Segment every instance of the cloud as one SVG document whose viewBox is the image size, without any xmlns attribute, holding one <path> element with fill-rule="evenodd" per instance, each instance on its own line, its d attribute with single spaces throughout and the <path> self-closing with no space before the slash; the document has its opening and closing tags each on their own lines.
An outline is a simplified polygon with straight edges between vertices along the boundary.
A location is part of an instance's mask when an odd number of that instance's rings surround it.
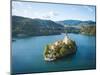
<svg viewBox="0 0 100 75">
<path fill-rule="evenodd" d="M 50 11 L 49 14 L 50 16 L 54 17 L 58 15 L 58 13 L 56 12 Z"/>
<path fill-rule="evenodd" d="M 93 6 L 84 6 L 84 8 L 88 10 L 88 11 L 92 13 L 95 12 L 95 7 Z"/>
<path fill-rule="evenodd" d="M 43 18 L 50 19 L 52 17 L 48 16 L 44 15 L 46 16 L 42 16 Z"/>
<path fill-rule="evenodd" d="M 95 8 L 91 7 L 87 7 L 87 8 L 90 12 L 94 12 L 95 10 Z"/>
<path fill-rule="evenodd" d="M 45 19 L 50 19 L 54 18 L 58 16 L 58 13 L 53 11 L 48 11 L 50 12 L 44 13 L 46 14 L 41 17 Z"/>
</svg>

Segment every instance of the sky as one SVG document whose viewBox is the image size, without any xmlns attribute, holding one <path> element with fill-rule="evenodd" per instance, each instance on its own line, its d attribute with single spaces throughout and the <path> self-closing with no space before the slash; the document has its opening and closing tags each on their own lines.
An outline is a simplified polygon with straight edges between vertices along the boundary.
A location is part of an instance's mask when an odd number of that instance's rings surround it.
<svg viewBox="0 0 100 75">
<path fill-rule="evenodd" d="M 44 3 L 28 2 L 12 1 L 12 14 L 13 16 L 17 15 L 15 16 L 21 16 L 23 17 L 34 18 L 32 19 L 37 18 L 51 20 L 55 21 L 70 20 L 80 20 L 85 21 L 90 20 L 95 21 L 95 15 L 96 17 L 95 12 L 96 14 L 95 9 L 96 9 L 95 6 L 79 5 L 62 4 L 56 4 L 48 3 Z"/>
</svg>

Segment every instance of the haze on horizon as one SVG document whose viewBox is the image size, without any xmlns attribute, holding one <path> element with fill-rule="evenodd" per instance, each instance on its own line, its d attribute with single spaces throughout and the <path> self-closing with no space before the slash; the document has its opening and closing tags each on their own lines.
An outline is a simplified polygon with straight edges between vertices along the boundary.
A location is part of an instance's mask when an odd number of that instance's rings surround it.
<svg viewBox="0 0 100 75">
<path fill-rule="evenodd" d="M 33 18 L 33 19 L 36 18 L 50 20 L 56 21 L 69 20 L 79 20 L 86 21 L 88 20 L 95 21 L 96 11 L 95 12 L 96 8 L 95 6 L 83 5 L 78 5 L 64 4 L 44 3 L 28 2 L 12 1 L 12 14 L 13 16 L 17 15 L 15 16 L 20 16 L 24 17 Z"/>
</svg>

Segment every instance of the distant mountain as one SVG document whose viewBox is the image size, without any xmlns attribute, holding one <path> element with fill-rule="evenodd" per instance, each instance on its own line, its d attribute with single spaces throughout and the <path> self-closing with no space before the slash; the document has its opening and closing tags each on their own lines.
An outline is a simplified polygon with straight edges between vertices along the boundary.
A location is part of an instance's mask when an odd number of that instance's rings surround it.
<svg viewBox="0 0 100 75">
<path fill-rule="evenodd" d="M 23 36 L 38 35 L 45 35 L 54 34 L 58 34 L 62 32 L 60 31 L 62 31 L 64 27 L 60 24 L 58 24 L 50 20 L 35 19 L 33 19 L 17 16 L 12 16 L 12 36 Z"/>
<path fill-rule="evenodd" d="M 74 20 L 64 20 L 62 21 L 57 21 L 57 23 L 64 25 L 95 25 L 97 23 L 93 21 L 86 21 Z"/>
<path fill-rule="evenodd" d="M 90 34 L 88 35 L 92 34 L 91 35 L 93 34 L 94 36 L 96 29 L 95 25 L 96 23 L 92 21 L 87 21 L 71 20 L 67 20 L 56 22 L 49 20 L 45 20 L 36 18 L 36 19 L 27 18 L 19 16 L 12 16 L 12 36 L 15 37 L 25 37 L 34 36 L 49 35 L 55 35 L 60 34 L 65 32 L 70 33 L 81 33 L 81 32 L 85 34 Z"/>
</svg>

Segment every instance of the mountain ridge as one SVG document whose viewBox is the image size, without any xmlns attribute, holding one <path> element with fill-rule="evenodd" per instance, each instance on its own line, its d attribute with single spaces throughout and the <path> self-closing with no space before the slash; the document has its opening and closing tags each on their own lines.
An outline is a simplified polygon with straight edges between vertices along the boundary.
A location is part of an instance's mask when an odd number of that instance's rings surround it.
<svg viewBox="0 0 100 75">
<path fill-rule="evenodd" d="M 89 25 L 87 24 L 95 25 L 97 23 L 95 21 L 89 20 L 85 21 L 77 20 L 65 20 L 61 21 L 55 21 L 58 23 L 64 25 L 82 25 L 84 24 Z"/>
<path fill-rule="evenodd" d="M 59 34 L 68 32 L 69 33 L 79 33 L 92 35 L 93 34 L 94 36 L 96 28 L 96 26 L 95 28 L 96 22 L 88 21 L 80 22 L 82 21 L 76 20 L 68 20 L 71 22 L 68 22 L 72 24 L 70 25 L 63 24 L 65 25 L 52 21 L 53 20 L 49 20 L 37 19 L 39 18 L 32 19 L 24 17 L 18 16 L 12 16 L 12 36 L 17 37 L 33 36 L 37 36 L 50 35 L 57 35 Z"/>
<path fill-rule="evenodd" d="M 44 35 L 55 34 L 60 34 L 62 30 L 64 27 L 63 25 L 59 24 L 56 23 L 50 20 L 35 19 L 26 18 L 18 16 L 12 16 L 12 35 L 14 36 L 18 36 L 18 34 L 31 35 L 42 35 L 46 34 Z"/>
</svg>

